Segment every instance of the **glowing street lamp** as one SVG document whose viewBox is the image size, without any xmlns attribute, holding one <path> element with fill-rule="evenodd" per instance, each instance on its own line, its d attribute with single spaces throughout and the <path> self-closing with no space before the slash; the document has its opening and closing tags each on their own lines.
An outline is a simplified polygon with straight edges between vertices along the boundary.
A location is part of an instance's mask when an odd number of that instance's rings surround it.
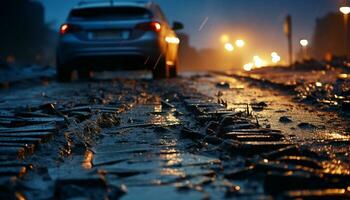
<svg viewBox="0 0 350 200">
<path fill-rule="evenodd" d="M 345 36 L 345 44 L 346 54 L 348 54 L 349 39 L 348 34 L 348 16 L 350 12 L 350 7 L 344 6 L 345 7 L 340 7 L 339 11 L 343 14 L 344 18 Z"/>
<path fill-rule="evenodd" d="M 339 11 L 345 15 L 348 15 L 350 12 L 350 7 L 342 7 L 338 10 L 341 10 Z"/>
<path fill-rule="evenodd" d="M 300 44 L 302 48 L 304 60 L 305 59 L 309 58 L 308 57 L 308 53 L 307 48 L 309 44 L 309 41 L 305 39 L 301 39 L 303 40 L 300 40 Z"/>
<path fill-rule="evenodd" d="M 244 65 L 243 68 L 245 71 L 251 71 L 253 69 L 254 65 L 253 63 L 248 63 Z"/>
<path fill-rule="evenodd" d="M 234 46 L 230 43 L 226 43 L 225 46 L 224 45 L 226 51 L 230 52 L 234 51 Z"/>
<path fill-rule="evenodd" d="M 281 57 L 279 56 L 277 52 L 272 52 L 271 54 L 272 60 L 271 58 L 272 62 L 272 63 L 276 64 L 281 61 Z"/>
<path fill-rule="evenodd" d="M 245 46 L 245 41 L 241 39 L 238 39 L 238 41 L 237 39 L 235 43 L 237 47 L 241 48 Z"/>
<path fill-rule="evenodd" d="M 228 35 L 225 34 L 221 36 L 220 39 L 222 43 L 225 43 L 229 42 L 230 39 Z"/>
<path fill-rule="evenodd" d="M 260 68 L 266 66 L 267 63 L 258 56 L 254 56 L 253 58 L 254 64 L 256 68 Z"/>
<path fill-rule="evenodd" d="M 304 39 L 300 40 L 300 45 L 303 47 L 307 47 L 309 43 L 308 40 Z"/>
</svg>

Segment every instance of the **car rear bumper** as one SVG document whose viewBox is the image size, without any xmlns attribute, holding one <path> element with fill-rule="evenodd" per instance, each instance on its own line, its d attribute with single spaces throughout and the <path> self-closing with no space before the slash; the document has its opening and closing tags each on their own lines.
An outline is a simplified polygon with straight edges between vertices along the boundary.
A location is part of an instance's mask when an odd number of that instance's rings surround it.
<svg viewBox="0 0 350 200">
<path fill-rule="evenodd" d="M 135 41 L 128 41 L 117 43 L 90 42 L 86 42 L 67 40 L 60 41 L 57 54 L 58 63 L 62 64 L 62 65 L 76 69 L 84 67 L 92 68 L 95 70 L 99 70 L 138 69 L 145 69 L 155 64 L 160 55 L 164 55 L 156 39 L 149 40 Z"/>
</svg>

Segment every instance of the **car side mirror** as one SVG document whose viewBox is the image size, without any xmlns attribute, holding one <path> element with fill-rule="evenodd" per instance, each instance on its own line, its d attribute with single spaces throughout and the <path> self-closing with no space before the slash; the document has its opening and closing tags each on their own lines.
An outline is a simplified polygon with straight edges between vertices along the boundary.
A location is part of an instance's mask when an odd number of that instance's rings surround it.
<svg viewBox="0 0 350 200">
<path fill-rule="evenodd" d="M 184 25 L 180 22 L 175 21 L 174 23 L 173 21 L 173 30 L 180 30 L 184 28 Z"/>
</svg>

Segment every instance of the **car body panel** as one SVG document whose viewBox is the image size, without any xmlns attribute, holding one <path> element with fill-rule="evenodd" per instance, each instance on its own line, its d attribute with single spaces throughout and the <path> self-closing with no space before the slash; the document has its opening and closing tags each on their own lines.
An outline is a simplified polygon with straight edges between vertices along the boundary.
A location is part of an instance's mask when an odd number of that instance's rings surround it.
<svg viewBox="0 0 350 200">
<path fill-rule="evenodd" d="M 158 62 L 161 57 L 164 57 L 167 63 L 176 63 L 177 58 L 178 44 L 169 44 L 166 40 L 167 37 L 176 37 L 176 33 L 172 30 L 162 12 L 157 5 L 148 3 L 147 4 L 129 3 L 118 2 L 113 4 L 113 7 L 122 8 L 138 8 L 147 9 L 151 14 L 150 18 L 114 20 L 78 20 L 68 17 L 67 22 L 68 25 L 79 27 L 79 31 L 72 33 L 68 33 L 60 37 L 57 52 L 57 61 L 60 66 L 69 67 L 73 69 L 78 69 L 84 67 L 88 67 L 97 70 L 114 69 L 112 70 L 124 69 L 128 69 L 128 64 L 132 64 L 131 69 L 150 69 Z M 136 28 L 141 23 L 159 22 L 162 27 L 160 32 L 140 30 Z M 84 4 L 74 9 L 78 9 L 110 8 L 111 5 L 104 3 L 92 4 Z M 130 60 L 133 61 L 138 61 L 138 63 L 126 62 Z M 105 66 L 105 63 L 111 64 L 113 66 Z M 109 35 L 113 35 L 113 37 L 104 37 Z M 91 62 L 92 58 L 97 62 Z M 101 65 L 99 66 L 90 66 L 92 65 Z"/>
</svg>

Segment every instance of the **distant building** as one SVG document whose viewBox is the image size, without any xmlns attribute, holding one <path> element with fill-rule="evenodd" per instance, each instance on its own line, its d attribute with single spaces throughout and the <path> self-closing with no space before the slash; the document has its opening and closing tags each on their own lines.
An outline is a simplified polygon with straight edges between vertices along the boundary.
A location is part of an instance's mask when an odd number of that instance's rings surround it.
<svg viewBox="0 0 350 200">
<path fill-rule="evenodd" d="M 27 0 L 10 0 L 1 2 L 0 11 L 1 15 L 0 19 L 0 23 L 2 27 L 0 34 L 0 59 L 7 59 L 30 63 L 43 61 L 47 55 L 47 49 L 51 42 L 54 35 L 50 29 L 45 24 L 45 15 L 44 8 L 39 2 Z"/>
<path fill-rule="evenodd" d="M 311 54 L 313 58 L 319 59 L 323 59 L 332 55 L 339 56 L 343 56 L 347 54 L 346 49 L 346 40 L 344 20 L 343 15 L 339 13 L 330 13 L 322 18 L 317 19 L 312 42 L 311 49 Z M 349 30 L 350 32 L 350 27 L 348 23 Z"/>
</svg>

